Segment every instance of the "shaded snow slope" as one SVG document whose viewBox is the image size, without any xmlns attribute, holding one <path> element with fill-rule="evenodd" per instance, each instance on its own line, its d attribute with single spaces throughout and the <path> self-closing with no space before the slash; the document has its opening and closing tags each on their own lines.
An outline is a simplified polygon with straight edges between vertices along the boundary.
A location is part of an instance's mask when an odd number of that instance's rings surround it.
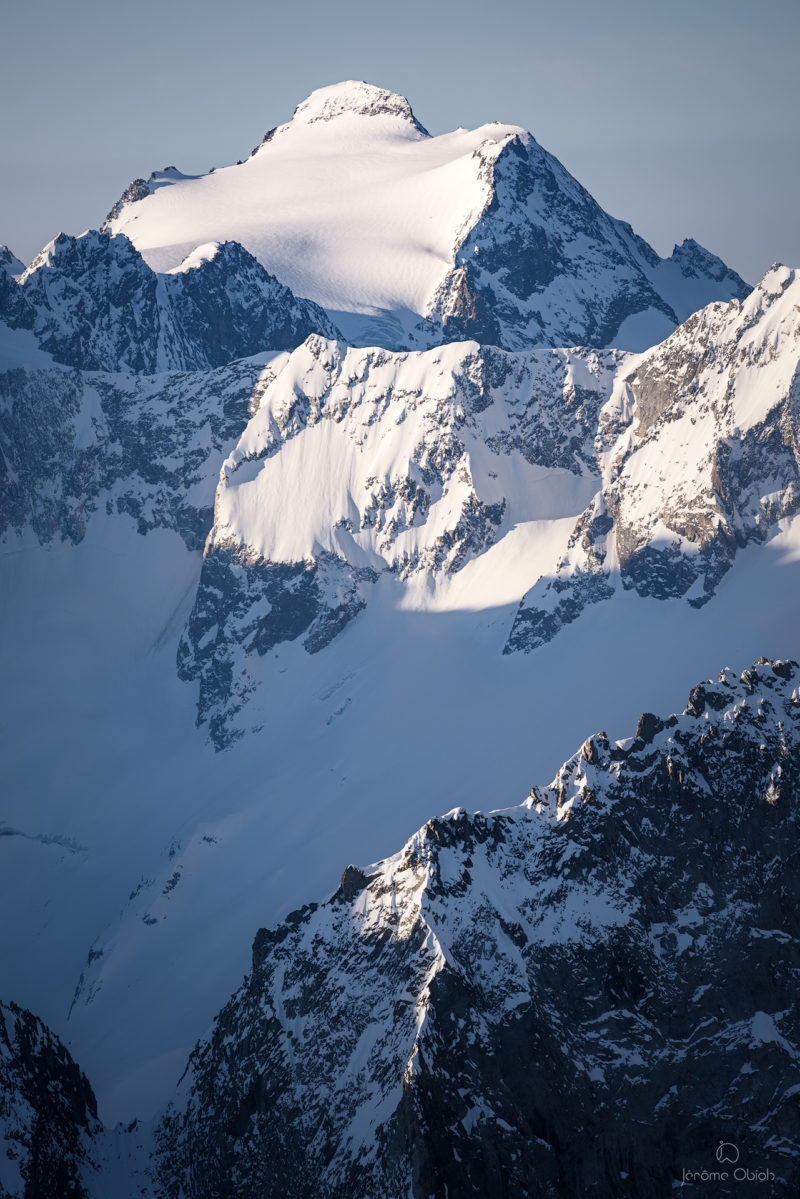
<svg viewBox="0 0 800 1199">
<path fill-rule="evenodd" d="M 219 755 L 194 726 L 197 693 L 176 678 L 175 652 L 197 588 L 201 562 L 169 528 L 138 534 L 134 521 L 99 510 L 79 545 L 6 545 L 0 596 L 5 687 L 15 700 L 0 731 L 5 797 L 0 905 L 15 916 L 0 927 L 6 986 L 54 1028 L 92 1079 L 105 1121 L 149 1115 L 166 1097 L 182 1071 L 187 1052 L 247 969 L 247 943 L 252 930 L 334 887 L 335 862 L 372 861 L 389 852 L 430 815 L 432 794 L 441 808 L 495 806 L 553 773 L 588 728 L 607 728 L 611 737 L 623 736 L 643 709 L 674 709 L 694 678 L 724 662 L 752 661 L 762 651 L 800 656 L 796 601 L 800 580 L 800 525 L 790 522 L 768 544 L 747 546 L 721 583 L 714 602 L 697 611 L 676 600 L 656 601 L 628 592 L 593 608 L 532 655 L 501 655 L 516 604 L 474 611 L 397 610 L 391 587 L 320 654 L 309 655 L 299 643 L 279 646 L 252 665 L 259 692 L 239 716 L 249 735 Z"/>
<path fill-rule="evenodd" d="M 796 1009 L 799 883 L 794 866 L 800 844 L 800 669 L 796 663 L 762 660 L 739 676 L 730 670 L 692 689 L 684 712 L 666 719 L 645 712 L 632 737 L 616 742 L 599 732 L 561 767 L 550 787 L 533 788 L 525 804 L 486 815 L 459 807 L 427 823 L 395 856 L 362 868 L 347 866 L 331 899 L 306 905 L 255 936 L 251 974 L 194 1051 L 175 1101 L 157 1131 L 163 1194 L 231 1197 L 302 1195 L 463 1196 L 664 1195 L 691 1171 L 714 1168 L 718 1142 L 734 1144 L 744 1170 L 769 1172 L 769 1194 L 794 1194 L 800 1178 L 796 1085 L 800 1030 Z M 736 1196 L 742 1184 L 731 1168 L 714 1192 Z"/>
<path fill-rule="evenodd" d="M 664 261 L 624 223 L 612 219 L 548 152 L 520 127 L 495 123 L 432 137 L 421 127 L 404 98 L 363 83 L 347 82 L 320 89 L 299 106 L 290 122 L 270 131 L 247 161 L 200 176 L 184 176 L 173 167 L 134 182 L 108 215 L 106 228 L 127 235 L 157 271 L 169 270 L 204 242 L 239 241 L 281 282 L 327 309 L 350 343 L 398 348 L 421 347 L 464 336 L 514 349 L 537 345 L 611 344 L 638 350 L 659 340 L 703 303 L 747 294 L 748 287 L 717 258 L 688 240 Z"/>
</svg>

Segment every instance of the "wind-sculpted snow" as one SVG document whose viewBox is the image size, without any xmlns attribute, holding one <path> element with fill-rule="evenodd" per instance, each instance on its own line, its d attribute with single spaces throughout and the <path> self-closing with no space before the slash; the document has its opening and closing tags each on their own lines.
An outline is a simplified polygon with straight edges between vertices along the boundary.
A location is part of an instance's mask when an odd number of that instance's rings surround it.
<svg viewBox="0 0 800 1199">
<path fill-rule="evenodd" d="M 296 352 L 268 389 L 234 452 L 223 465 L 197 599 L 178 657 L 182 678 L 200 678 L 199 720 L 208 720 L 216 745 L 227 744 L 234 732 L 227 727 L 255 686 L 247 660 L 300 637 L 309 653 L 322 649 L 363 609 L 380 574 L 387 574 L 401 588 L 436 590 L 523 521 L 578 513 L 597 467 L 594 443 L 598 413 L 608 397 L 620 355 L 612 351 L 540 351 L 520 356 L 466 342 L 423 353 L 393 354 L 380 350 L 353 350 L 313 336 Z"/>
<path fill-rule="evenodd" d="M 169 370 L 206 370 L 267 350 L 292 349 L 313 332 L 336 337 L 338 332 L 318 306 L 295 297 L 237 243 L 202 245 L 170 274 L 156 275 L 126 237 L 91 231 L 77 238 L 60 234 L 15 282 L 5 271 L 0 279 L 0 317 L 13 328 L 32 329 L 40 346 L 58 362 L 81 369 L 142 373 Z"/>
<path fill-rule="evenodd" d="M 213 521 L 213 500 L 220 459 L 244 427 L 260 395 L 286 357 L 265 354 L 261 359 L 241 362 L 214 372 L 131 376 L 81 372 L 62 368 L 0 372 L 0 536 L 13 539 L 29 527 L 43 546 L 56 538 L 76 544 L 83 539 L 89 519 L 99 509 L 133 518 L 141 534 L 153 528 L 172 528 L 180 534 L 189 549 L 201 550 Z"/>
<path fill-rule="evenodd" d="M 200 176 L 187 176 L 173 168 L 134 181 L 108 215 L 105 228 L 126 234 L 158 270 L 171 269 L 199 244 L 233 238 L 288 286 L 326 308 L 352 344 L 396 349 L 423 348 L 462 337 L 511 349 L 582 344 L 640 350 L 661 340 L 692 312 L 711 301 L 745 297 L 750 287 L 713 255 L 689 239 L 664 260 L 626 224 L 611 218 L 560 164 L 520 127 L 496 123 L 431 137 L 419 123 L 405 98 L 371 85 L 351 81 L 320 89 L 297 107 L 292 121 L 271 130 L 247 161 Z"/>
<path fill-rule="evenodd" d="M 739 549 L 751 542 L 767 540 L 781 520 L 800 512 L 800 282 L 795 271 L 775 266 L 744 303 L 714 304 L 692 317 L 666 341 L 622 371 L 598 426 L 598 452 L 602 465 L 602 487 L 576 525 L 568 545 L 551 578 L 542 578 L 522 601 L 506 650 L 534 650 L 579 616 L 587 604 L 611 597 L 619 586 L 658 599 L 684 597 L 695 607 L 708 603 Z"/>
<path fill-rule="evenodd" d="M 179 1092 L 159 1129 L 161 1193 L 169 1197 L 327 1196 L 662 1196 L 685 1179 L 685 1172 L 719 1169 L 714 1154 L 721 1140 L 737 1146 L 740 1169 L 769 1176 L 769 1194 L 792 1194 L 800 1181 L 800 1130 L 796 1102 L 799 904 L 800 670 L 796 663 L 762 660 L 738 677 L 729 670 L 692 690 L 686 710 L 665 720 L 644 713 L 633 738 L 613 744 L 599 732 L 520 807 L 485 814 L 457 809 L 427 823 L 396 856 L 362 869 L 349 865 L 332 899 L 302 908 L 254 939 L 252 972 L 195 1049 Z M 744 1194 L 732 1168 L 716 1193 Z"/>
</svg>

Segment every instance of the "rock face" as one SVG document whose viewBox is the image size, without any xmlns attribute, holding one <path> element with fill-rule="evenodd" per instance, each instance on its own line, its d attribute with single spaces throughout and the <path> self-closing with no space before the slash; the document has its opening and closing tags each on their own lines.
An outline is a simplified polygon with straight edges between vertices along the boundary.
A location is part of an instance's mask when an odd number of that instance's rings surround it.
<svg viewBox="0 0 800 1199">
<path fill-rule="evenodd" d="M 194 1051 L 178 1099 L 159 1126 L 159 1178 L 164 1196 L 421 1196 L 664 1195 L 691 1171 L 721 1169 L 714 1156 L 720 1141 L 736 1146 L 741 1170 L 769 1172 L 771 1194 L 793 1193 L 800 1181 L 800 1122 L 793 1085 L 800 1032 L 796 1007 L 800 897 L 796 869 L 800 783 L 800 667 L 764 659 L 738 677 L 729 671 L 693 689 L 685 712 L 665 720 L 645 713 L 634 738 L 614 744 L 598 733 L 522 806 L 484 815 L 457 810 L 431 821 L 395 856 L 363 871 L 349 865 L 335 896 L 292 913 L 278 929 L 260 931 L 253 946 L 253 972 Z M 741 1193 L 731 1168 L 718 1193 Z"/>
<path fill-rule="evenodd" d="M 237 240 L 289 286 L 327 308 L 353 344 L 394 349 L 424 348 L 463 337 L 513 350 L 538 346 L 609 345 L 640 351 L 661 340 L 696 309 L 714 300 L 744 299 L 750 288 L 711 253 L 688 239 L 664 260 L 625 223 L 610 217 L 560 163 L 519 126 L 497 124 L 430 137 L 404 97 L 365 83 L 350 81 L 317 90 L 297 108 L 292 121 L 270 130 L 248 161 L 195 178 L 170 168 L 133 182 L 109 214 L 105 228 L 127 234 L 159 269 L 167 269 L 210 238 Z"/>
<path fill-rule="evenodd" d="M 337 330 L 317 305 L 297 299 L 236 242 L 203 246 L 169 275 L 156 275 L 126 237 L 91 231 L 78 238 L 62 234 L 46 247 L 16 283 L 7 271 L 0 280 L 0 318 L 12 327 L 32 329 L 42 348 L 58 362 L 81 369 L 136 373 L 207 370 L 263 351 L 293 348 L 313 332 L 336 338 Z"/>
<path fill-rule="evenodd" d="M 467 337 L 512 349 L 523 349 L 535 345 L 618 345 L 626 349 L 644 349 L 688 317 L 697 306 L 713 299 L 745 298 L 751 288 L 720 260 L 694 242 L 686 241 L 665 261 L 625 223 L 610 217 L 567 171 L 528 134 L 519 134 L 477 154 L 489 188 L 489 200 L 475 223 L 455 244 L 455 264 L 440 285 L 426 318 L 450 339 Z M 621 332 L 623 322 L 642 319 L 642 334 Z"/>
<path fill-rule="evenodd" d="M 217 371 L 146 376 L 109 375 L 57 368 L 0 372 L 0 534 L 22 535 L 28 527 L 43 546 L 57 539 L 77 544 L 84 537 L 88 521 L 98 508 L 134 518 L 141 534 L 155 528 L 172 528 L 181 535 L 188 549 L 201 550 L 213 521 L 213 501 L 220 460 L 241 431 L 261 393 L 286 357 L 266 355 L 263 359 L 238 363 Z"/>
<path fill-rule="evenodd" d="M 92 1165 L 93 1138 L 100 1132 L 95 1099 L 90 1085 L 58 1038 L 26 1009 L 0 1002 L 0 1193 L 4 1199 L 88 1199 L 90 1192 L 83 1177 Z"/>
<path fill-rule="evenodd" d="M 281 643 L 298 639 L 312 653 L 324 648 L 367 605 L 381 573 L 405 588 L 442 586 L 495 545 L 518 521 L 529 519 L 539 503 L 548 514 L 587 492 L 586 477 L 599 470 L 593 445 L 599 412 L 608 397 L 621 356 L 613 351 L 535 351 L 523 356 L 466 343 L 421 353 L 393 354 L 378 350 L 352 350 L 314 336 L 296 351 L 262 396 L 259 407 L 223 468 L 196 601 L 178 656 L 181 676 L 200 681 L 199 721 L 208 720 L 212 738 L 221 749 L 237 735 L 231 723 L 254 687 L 249 663 Z"/>
<path fill-rule="evenodd" d="M 712 305 L 695 315 L 661 345 L 642 357 L 631 371 L 622 370 L 613 397 L 600 416 L 596 446 L 602 466 L 602 486 L 577 523 L 552 578 L 541 580 L 522 600 L 505 651 L 534 650 L 579 616 L 587 605 L 610 597 L 620 587 L 657 599 L 684 597 L 696 608 L 709 601 L 740 548 L 764 540 L 780 521 L 800 511 L 800 357 L 799 282 L 796 272 L 776 266 L 743 304 Z"/>
</svg>

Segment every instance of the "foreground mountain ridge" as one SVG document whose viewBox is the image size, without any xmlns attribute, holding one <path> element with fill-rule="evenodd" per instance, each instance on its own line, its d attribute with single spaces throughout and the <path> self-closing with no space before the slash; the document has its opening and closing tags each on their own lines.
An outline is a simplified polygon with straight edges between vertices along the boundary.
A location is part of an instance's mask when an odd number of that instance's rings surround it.
<svg viewBox="0 0 800 1199">
<path fill-rule="evenodd" d="M 729 1175 L 718 1194 L 760 1193 L 753 1183 L 769 1179 L 770 1193 L 791 1193 L 800 1175 L 800 1125 L 792 1085 L 800 1034 L 793 999 L 798 980 L 798 796 L 800 792 L 800 666 L 763 659 L 737 676 L 730 669 L 692 689 L 684 712 L 664 719 L 645 712 L 632 738 L 614 743 L 597 733 L 522 805 L 486 813 L 456 809 L 427 823 L 396 855 L 367 867 L 348 866 L 332 898 L 307 905 L 254 937 L 252 972 L 193 1052 L 173 1102 L 157 1124 L 155 1154 L 148 1164 L 146 1134 L 136 1125 L 110 1142 L 97 1123 L 91 1089 L 58 1045 L 39 1070 L 38 1090 L 30 1091 L 35 1045 L 50 1036 L 28 1013 L 9 1011 L 27 1037 L 6 1041 L 4 1069 L 10 1072 L 1 1127 L 22 1179 L 32 1177 L 34 1145 L 18 1132 L 24 1103 L 28 1128 L 45 1115 L 49 1079 L 68 1075 L 81 1103 L 68 1100 L 60 1117 L 72 1157 L 56 1157 L 52 1115 L 35 1143 L 42 1194 L 60 1169 L 73 1170 L 70 1194 L 105 1199 L 127 1171 L 139 1194 L 166 1197 L 333 1196 L 557 1195 L 660 1196 L 691 1172 L 711 1169 L 719 1141 L 736 1144 L 752 1190 Z M 23 1183 L 10 1181 L 6 1194 L 21 1199 Z"/>
<path fill-rule="evenodd" d="M 690 1170 L 708 1169 L 719 1140 L 737 1144 L 748 1167 L 771 1173 L 771 1193 L 790 1193 L 800 1177 L 800 1122 L 793 1089 L 800 1031 L 792 996 L 797 985 L 798 881 L 795 873 L 800 785 L 800 671 L 796 663 L 761 661 L 738 677 L 730 670 L 692 690 L 684 713 L 664 720 L 644 713 L 633 738 L 611 745 L 604 733 L 589 738 L 546 788 L 534 788 L 523 806 L 485 815 L 457 809 L 428 823 L 396 856 L 369 867 L 347 867 L 338 892 L 323 905 L 311 904 L 255 938 L 252 974 L 192 1055 L 180 1098 L 159 1128 L 161 1174 L 167 1196 L 264 1196 L 663 1195 Z M 739 1194 L 733 1178 L 719 1193 Z"/>
</svg>

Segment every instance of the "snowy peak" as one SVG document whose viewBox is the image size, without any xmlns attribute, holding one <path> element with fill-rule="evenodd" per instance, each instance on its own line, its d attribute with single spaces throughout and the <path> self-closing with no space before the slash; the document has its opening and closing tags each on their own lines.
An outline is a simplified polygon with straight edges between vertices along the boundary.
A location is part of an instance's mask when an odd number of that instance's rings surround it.
<svg viewBox="0 0 800 1199">
<path fill-rule="evenodd" d="M 275 130 L 277 135 L 322 123 L 326 125 L 353 118 L 377 119 L 381 133 L 396 132 L 415 139 L 430 137 L 426 129 L 418 122 L 407 99 L 398 94 L 362 81 L 347 81 L 317 89 L 297 107 L 291 121 Z"/>
<path fill-rule="evenodd" d="M 679 245 L 675 245 L 669 261 L 676 263 L 687 278 L 699 278 L 704 276 L 720 283 L 727 278 L 737 283 L 742 283 L 740 277 L 730 270 L 722 260 L 693 239 L 687 238 Z"/>
<path fill-rule="evenodd" d="M 25 268 L 24 264 L 15 256 L 8 246 L 4 244 L 0 246 L 0 270 L 16 279 L 24 272 Z"/>
<path fill-rule="evenodd" d="M 195 178 L 166 174 L 134 182 L 109 216 L 108 228 L 128 234 L 155 270 L 170 271 L 198 246 L 213 241 L 237 240 L 289 288 L 325 308 L 352 345 L 421 350 L 448 340 L 473 339 L 511 349 L 573 345 L 613 346 L 638 352 L 660 341 L 691 313 L 712 300 L 745 296 L 748 286 L 715 257 L 689 241 L 665 261 L 624 222 L 611 218 L 553 156 L 519 126 L 495 124 L 428 136 L 404 96 L 361 82 L 346 82 L 317 90 L 297 108 L 293 120 L 270 131 L 248 161 Z"/>
</svg>

